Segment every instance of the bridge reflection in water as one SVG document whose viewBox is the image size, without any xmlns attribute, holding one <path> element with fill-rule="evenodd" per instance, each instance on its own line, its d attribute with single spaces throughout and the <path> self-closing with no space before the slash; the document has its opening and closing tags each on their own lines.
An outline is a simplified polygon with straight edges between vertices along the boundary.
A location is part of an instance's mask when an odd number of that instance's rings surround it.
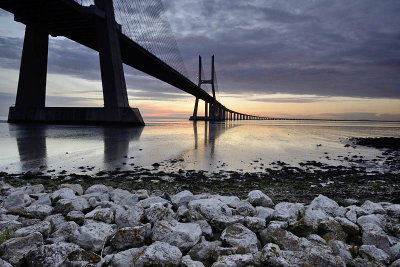
<svg viewBox="0 0 400 267">
<path fill-rule="evenodd" d="M 165 128 L 161 129 L 157 126 L 148 128 L 140 127 L 79 126 L 37 125 L 8 124 L 11 140 L 15 140 L 17 151 L 9 151 L 11 159 L 16 152 L 14 164 L 15 172 L 40 171 L 44 172 L 56 169 L 57 172 L 63 170 L 71 171 L 78 170 L 80 166 L 96 166 L 96 170 L 114 170 L 119 167 L 125 170 L 133 169 L 133 165 L 140 167 L 147 167 L 156 162 L 167 161 L 172 158 L 185 158 L 192 157 L 199 163 L 203 161 L 206 167 L 208 163 L 213 161 L 218 139 L 228 130 L 238 126 L 238 123 L 198 122 L 194 121 L 192 125 L 187 125 L 181 128 L 182 132 L 177 133 L 186 139 L 181 142 L 176 140 L 174 144 L 171 143 L 171 137 L 176 130 L 173 124 L 166 124 Z M 146 147 L 145 151 L 139 151 L 141 147 Z M 193 136 L 193 141 L 187 138 Z M 193 130 L 193 135 L 189 133 Z"/>
</svg>

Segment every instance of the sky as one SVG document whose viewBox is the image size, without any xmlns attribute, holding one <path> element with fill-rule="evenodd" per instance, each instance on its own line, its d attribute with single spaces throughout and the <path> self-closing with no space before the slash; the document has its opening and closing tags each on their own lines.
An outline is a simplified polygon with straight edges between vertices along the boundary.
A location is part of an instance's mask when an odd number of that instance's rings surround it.
<svg viewBox="0 0 400 267">
<path fill-rule="evenodd" d="M 220 101 L 229 108 L 240 112 L 262 116 L 296 118 L 400 120 L 400 22 L 400 0 L 377 1 L 373 0 L 253 0 L 242 1 L 222 0 L 163 0 L 166 13 L 190 78 L 195 81 L 198 62 L 198 55 L 202 55 L 205 73 L 209 77 L 211 55 L 215 54 L 218 79 Z M 50 38 L 46 106 L 103 106 L 98 54 L 65 38 Z M 193 109 L 194 97 L 129 67 L 124 65 L 130 105 L 139 108 L 143 116 L 189 117 Z M 9 106 L 14 105 L 25 26 L 14 21 L 11 14 L 0 9 L 0 116 L 7 116 Z M 201 102 L 199 113 L 204 110 Z"/>
</svg>

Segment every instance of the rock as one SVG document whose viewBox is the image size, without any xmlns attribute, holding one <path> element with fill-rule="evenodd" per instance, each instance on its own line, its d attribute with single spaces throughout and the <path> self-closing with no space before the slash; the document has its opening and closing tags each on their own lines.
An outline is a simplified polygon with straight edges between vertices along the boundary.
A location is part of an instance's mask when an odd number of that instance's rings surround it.
<svg viewBox="0 0 400 267">
<path fill-rule="evenodd" d="M 232 211 L 233 215 L 250 216 L 252 216 L 256 214 L 256 210 L 249 202 L 245 201 L 238 201 L 235 206 L 234 210 Z"/>
<path fill-rule="evenodd" d="M 43 245 L 43 238 L 41 234 L 36 232 L 24 237 L 18 237 L 7 240 L 3 242 L 0 246 L 0 250 L 2 253 L 2 259 L 9 261 L 13 265 L 19 265 L 24 256 L 32 250 L 37 249 L 37 247 Z"/>
<path fill-rule="evenodd" d="M 29 252 L 25 258 L 30 266 L 36 266 L 47 267 L 60 266 L 66 259 L 69 254 L 74 250 L 79 249 L 79 245 L 68 243 L 60 243 L 56 244 L 39 246 L 37 250 L 33 250 Z"/>
<path fill-rule="evenodd" d="M 361 208 L 365 210 L 368 214 L 385 214 L 386 212 L 384 208 L 383 208 L 381 204 L 372 202 L 373 201 L 366 200 L 361 206 Z"/>
<path fill-rule="evenodd" d="M 189 257 L 191 256 L 187 255 L 181 258 L 181 262 L 180 266 L 183 267 L 204 267 L 204 264 L 198 261 L 194 261 Z"/>
<path fill-rule="evenodd" d="M 312 247 L 309 249 L 307 249 L 307 253 L 308 261 L 310 264 L 310 266 L 327 266 L 332 267 L 341 266 L 345 267 L 346 265 L 342 258 L 338 256 L 334 256 L 330 254 L 330 251 L 316 247 Z"/>
<path fill-rule="evenodd" d="M 362 239 L 363 245 L 372 245 L 378 248 L 383 250 L 387 253 L 391 253 L 390 252 L 391 243 L 388 235 L 382 230 L 367 230 L 369 231 L 364 231 L 362 235 Z"/>
<path fill-rule="evenodd" d="M 68 222 L 65 222 L 60 225 L 59 225 L 57 230 L 51 234 L 51 238 L 47 238 L 46 242 L 50 243 L 69 242 L 74 233 L 79 227 L 75 222 L 71 221 Z"/>
<path fill-rule="evenodd" d="M 128 209 L 134 206 L 139 202 L 139 198 L 138 195 L 132 194 L 129 195 L 119 201 L 118 204 L 119 205 L 123 207 L 128 208 Z"/>
<path fill-rule="evenodd" d="M 38 199 L 32 203 L 31 206 L 42 205 L 52 206 L 52 202 L 50 198 L 51 194 L 45 194 L 41 196 Z"/>
<path fill-rule="evenodd" d="M 79 248 L 68 254 L 67 258 L 62 265 L 63 266 L 71 266 L 78 267 L 83 266 L 92 267 L 101 265 L 101 257 L 98 255 L 92 252 L 84 250 L 84 249 Z"/>
<path fill-rule="evenodd" d="M 241 224 L 237 223 L 228 227 L 223 231 L 221 235 L 221 239 L 222 241 L 227 243 L 229 246 L 234 247 L 242 247 L 249 248 L 251 252 L 257 252 L 258 250 L 257 244 L 258 242 L 256 234 L 251 231 L 247 228 L 245 227 Z"/>
<path fill-rule="evenodd" d="M 46 205 L 34 204 L 36 205 L 30 205 L 30 206 L 25 208 L 23 212 L 24 216 L 31 218 L 33 218 L 42 219 L 42 220 L 51 214 L 53 210 L 53 207 Z"/>
<path fill-rule="evenodd" d="M 61 225 L 66 222 L 66 221 L 63 215 L 61 214 L 53 214 L 55 215 L 51 215 L 45 218 L 45 222 L 46 221 L 50 222 L 52 230 L 54 231 L 58 230 Z"/>
<path fill-rule="evenodd" d="M 145 210 L 145 218 L 150 222 L 153 224 L 161 220 L 170 220 L 175 218 L 175 214 L 170 207 L 166 207 L 161 203 L 156 203 L 151 205 L 150 206 L 150 207 Z"/>
<path fill-rule="evenodd" d="M 230 208 L 224 203 L 218 199 L 214 198 L 209 198 L 211 199 L 207 199 L 193 200 L 188 203 L 188 206 L 189 210 L 194 210 L 200 213 L 205 219 L 209 221 L 213 219 L 214 218 L 221 216 L 232 216 L 232 209 Z"/>
<path fill-rule="evenodd" d="M 219 241 L 214 241 L 212 242 L 204 241 L 202 242 L 197 244 L 193 247 L 192 247 L 188 253 L 188 254 L 193 260 L 202 262 L 206 265 L 209 265 L 209 261 L 211 258 L 211 254 L 217 247 L 222 245 L 223 244 Z"/>
<path fill-rule="evenodd" d="M 180 192 L 171 197 L 171 201 L 175 207 L 179 207 L 180 206 L 188 203 L 194 199 L 194 197 L 192 193 L 190 191 L 186 190 L 181 192 Z"/>
<path fill-rule="evenodd" d="M 353 260 L 353 256 L 351 252 L 352 248 L 350 245 L 348 245 L 342 241 L 334 240 L 333 240 L 329 242 L 329 246 L 331 247 L 334 254 L 335 255 L 339 256 L 347 263 L 351 262 Z"/>
<path fill-rule="evenodd" d="M 61 213 L 66 215 L 67 214 L 71 211 L 80 211 L 84 212 L 90 208 L 88 201 L 83 197 L 77 197 L 73 199 L 60 199 L 56 204 L 54 208 L 54 212 Z"/>
<path fill-rule="evenodd" d="M 400 259 L 399 259 L 395 261 L 388 267 L 400 267 Z"/>
<path fill-rule="evenodd" d="M 194 223 L 180 223 L 174 220 L 168 221 L 162 220 L 164 221 L 158 221 L 154 226 L 152 230 L 152 241 L 161 241 L 166 242 L 181 249 L 182 251 L 189 249 L 199 242 L 202 232 L 202 231 L 199 225 Z"/>
<path fill-rule="evenodd" d="M 359 250 L 359 252 L 360 256 L 370 261 L 374 261 L 385 264 L 389 264 L 390 260 L 390 256 L 387 253 L 380 249 L 372 245 L 362 245 Z"/>
<path fill-rule="evenodd" d="M 308 208 L 314 210 L 320 210 L 324 211 L 327 215 L 331 216 L 336 217 L 336 212 L 339 207 L 338 203 L 331 199 L 322 195 L 320 195 L 314 199 L 310 204 Z"/>
<path fill-rule="evenodd" d="M 340 223 L 340 224 L 345 232 L 350 235 L 355 235 L 359 234 L 360 230 L 359 226 L 356 224 L 345 218 L 337 217 L 336 216 L 335 220 Z"/>
<path fill-rule="evenodd" d="M 142 220 L 144 219 L 144 211 L 143 209 L 136 206 L 133 207 L 127 210 L 122 210 L 120 209 L 116 210 L 115 218 L 115 222 L 120 228 L 125 227 L 130 227 L 138 225 L 140 225 Z"/>
<path fill-rule="evenodd" d="M 114 233 L 114 229 L 109 225 L 105 223 L 89 223 L 78 228 L 73 234 L 72 238 L 73 242 L 79 245 L 83 248 L 92 251 L 96 252 L 101 250 L 104 245 L 109 237 Z"/>
<path fill-rule="evenodd" d="M 97 208 L 92 211 L 88 213 L 85 215 L 85 219 L 91 219 L 111 224 L 114 222 L 114 212 L 109 208 Z"/>
<path fill-rule="evenodd" d="M 7 229 L 12 229 L 16 230 L 23 227 L 22 223 L 17 221 L 0 221 L 0 232 L 2 232 Z"/>
<path fill-rule="evenodd" d="M 266 221 L 264 219 L 256 217 L 245 217 L 245 226 L 250 229 L 250 230 L 254 232 L 258 232 L 264 229 L 265 229 L 266 225 Z"/>
<path fill-rule="evenodd" d="M 307 239 L 313 243 L 319 245 L 326 246 L 328 245 L 326 241 L 323 238 L 316 234 L 312 234 L 308 236 Z"/>
<path fill-rule="evenodd" d="M 111 244 L 115 249 L 119 250 L 123 250 L 123 249 L 140 247 L 145 245 L 145 241 L 150 238 L 151 234 L 151 226 L 148 222 L 148 224 L 131 227 L 127 227 L 118 229 L 117 231 L 111 239 Z"/>
<path fill-rule="evenodd" d="M 5 208 L 8 210 L 14 210 L 22 208 L 29 205 L 33 202 L 33 199 L 29 197 L 30 196 L 26 194 L 22 192 L 24 191 L 19 190 L 12 193 L 6 197 L 3 203 L 4 208 Z"/>
<path fill-rule="evenodd" d="M 134 259 L 134 266 L 178 266 L 180 263 L 182 255 L 181 251 L 176 247 L 164 242 L 159 242 L 157 241 L 152 244 L 146 248 L 143 252 Z"/>
<path fill-rule="evenodd" d="M 312 227 L 312 231 L 315 232 L 318 230 L 319 224 L 323 221 L 330 219 L 331 217 L 328 216 L 324 211 L 320 210 L 313 210 L 309 208 L 307 208 L 305 212 L 304 220 L 304 224 Z"/>
<path fill-rule="evenodd" d="M 272 200 L 260 190 L 254 190 L 248 193 L 248 200 L 253 206 L 272 207 L 273 207 L 274 204 Z"/>
<path fill-rule="evenodd" d="M 60 200 L 61 199 L 72 199 L 76 198 L 75 192 L 71 189 L 67 188 L 62 188 L 60 189 L 55 191 L 51 194 L 50 198 L 52 201 L 54 203 Z"/>
<path fill-rule="evenodd" d="M 350 206 L 348 207 L 348 211 L 345 215 L 346 218 L 352 222 L 355 223 L 357 222 L 357 218 L 360 216 L 367 215 L 367 212 L 363 209 L 361 207 L 355 206 Z"/>
<path fill-rule="evenodd" d="M 358 205 L 359 203 L 359 201 L 354 199 L 348 198 L 349 199 L 344 199 L 343 201 L 343 205 L 347 207 L 348 206 L 354 205 Z"/>
<path fill-rule="evenodd" d="M 38 219 L 33 219 L 20 216 L 19 218 L 18 216 L 18 221 L 22 223 L 22 227 L 32 226 L 33 225 L 38 224 L 42 222 L 42 220 Z"/>
<path fill-rule="evenodd" d="M 148 191 L 144 189 L 140 189 L 142 190 L 137 190 L 135 193 L 135 195 L 137 195 L 139 199 L 140 200 L 141 200 L 145 199 L 149 197 Z"/>
<path fill-rule="evenodd" d="M 300 237 L 305 237 L 312 233 L 313 232 L 313 228 L 312 226 L 305 223 L 305 219 L 304 217 L 292 225 L 291 232 Z"/>
<path fill-rule="evenodd" d="M 85 191 L 85 195 L 87 195 L 93 193 L 107 193 L 111 191 L 113 189 L 111 188 L 101 184 L 96 184 L 91 186 Z"/>
<path fill-rule="evenodd" d="M 0 258 L 0 266 L 5 267 L 11 267 L 13 266 L 9 263 Z"/>
<path fill-rule="evenodd" d="M 149 208 L 152 204 L 159 203 L 164 204 L 162 205 L 166 205 L 170 202 L 160 197 L 156 196 L 155 197 L 151 197 L 141 200 L 137 203 L 137 207 L 144 209 L 145 209 Z"/>
<path fill-rule="evenodd" d="M 210 238 L 213 236 L 213 232 L 211 227 L 209 223 L 205 220 L 199 220 L 197 221 L 193 221 L 193 223 L 195 223 L 199 225 L 201 229 L 204 236 Z"/>
<path fill-rule="evenodd" d="M 262 249 L 260 255 L 260 262 L 265 265 L 268 266 L 289 266 L 289 264 L 286 259 L 283 255 L 280 249 L 277 245 L 271 243 L 267 243 Z"/>
<path fill-rule="evenodd" d="M 390 248 L 390 252 L 389 255 L 391 256 L 391 260 L 394 261 L 398 259 L 400 259 L 400 242 L 399 242 Z"/>
<path fill-rule="evenodd" d="M 138 248 L 134 248 L 122 251 L 118 253 L 106 256 L 105 259 L 106 266 L 113 267 L 121 267 L 134 266 L 133 263 L 134 259 L 138 257 L 139 255 L 143 253 L 147 246 L 143 246 L 145 247 Z"/>
<path fill-rule="evenodd" d="M 400 219 L 400 204 L 392 204 L 385 207 L 386 212 L 390 217 Z"/>
<path fill-rule="evenodd" d="M 364 231 L 377 230 L 381 230 L 382 228 L 382 224 L 381 219 L 377 216 L 373 214 L 369 215 L 367 215 L 359 217 L 357 220 L 357 224 L 360 225 L 363 230 Z"/>
<path fill-rule="evenodd" d="M 252 254 L 234 254 L 236 255 L 220 256 L 217 260 L 212 266 L 213 267 L 239 267 L 250 266 L 254 264 L 254 258 Z"/>
<path fill-rule="evenodd" d="M 244 217 L 242 216 L 234 215 L 236 216 L 231 216 L 221 215 L 223 216 L 218 216 L 214 218 L 210 221 L 210 223 L 213 229 L 214 230 L 219 233 L 228 227 L 232 225 L 237 223 L 244 224 Z"/>
<path fill-rule="evenodd" d="M 288 222 L 282 221 L 270 221 L 270 222 L 268 226 L 281 228 L 283 229 L 287 229 L 289 225 Z"/>
<path fill-rule="evenodd" d="M 59 189 L 64 188 L 68 188 L 74 191 L 75 194 L 79 196 L 83 194 L 83 189 L 81 185 L 79 184 L 62 184 L 58 186 Z"/>
<path fill-rule="evenodd" d="M 272 218 L 273 214 L 275 210 L 271 208 L 258 206 L 256 208 L 256 212 L 255 216 L 265 220 L 267 222 L 269 222 Z"/>
<path fill-rule="evenodd" d="M 66 216 L 65 218 L 69 221 L 73 221 L 78 224 L 81 225 L 84 223 L 85 218 L 85 214 L 83 212 L 79 211 L 70 211 Z"/>
<path fill-rule="evenodd" d="M 292 225 L 302 217 L 303 217 L 305 208 L 304 209 L 304 205 L 298 203 L 280 202 L 282 203 L 278 203 L 275 207 L 275 210 L 273 214 L 273 219 L 279 220 L 282 221 L 286 221 L 291 225 Z"/>
<path fill-rule="evenodd" d="M 98 207 L 100 205 L 104 202 L 108 202 L 110 200 L 109 195 L 108 193 L 99 193 L 93 192 L 95 193 L 85 194 L 81 196 L 81 197 L 85 198 L 88 202 L 91 207 L 94 208 Z"/>
<path fill-rule="evenodd" d="M 319 228 L 319 232 L 323 234 L 323 238 L 328 241 L 331 240 L 337 240 L 346 241 L 347 237 L 347 235 L 344 231 L 339 222 L 332 218 L 328 218 L 320 223 Z"/>
<path fill-rule="evenodd" d="M 270 224 L 267 228 L 260 232 L 260 236 L 263 245 L 265 244 L 272 243 L 277 244 L 281 249 L 286 250 L 297 251 L 302 250 L 301 244 L 302 240 L 302 239 L 287 231 L 281 228 L 271 225 Z"/>
<path fill-rule="evenodd" d="M 39 232 L 45 237 L 49 236 L 51 229 L 51 227 L 50 222 L 46 221 L 45 221 L 40 222 L 40 223 L 25 227 L 19 229 L 15 231 L 15 235 L 18 236 L 27 236 L 36 232 Z"/>
<path fill-rule="evenodd" d="M 123 199 L 131 196 L 132 195 L 129 191 L 118 188 L 113 190 L 109 193 L 110 198 L 114 203 L 118 203 Z M 136 202 L 137 204 L 137 201 Z"/>
<path fill-rule="evenodd" d="M 44 192 L 44 186 L 42 184 L 38 184 L 36 185 L 32 185 L 24 186 L 18 189 L 21 190 L 22 190 L 24 194 L 28 194 L 29 195 L 34 194 L 38 194 Z"/>
</svg>

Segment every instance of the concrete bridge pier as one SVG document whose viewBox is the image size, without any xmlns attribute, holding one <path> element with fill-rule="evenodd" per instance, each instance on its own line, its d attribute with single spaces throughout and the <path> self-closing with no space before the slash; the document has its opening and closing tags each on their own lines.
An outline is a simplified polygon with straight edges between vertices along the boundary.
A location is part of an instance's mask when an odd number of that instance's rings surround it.
<svg viewBox="0 0 400 267">
<path fill-rule="evenodd" d="M 129 105 L 122 62 L 119 42 L 112 1 L 100 0 L 95 1 L 96 6 L 104 11 L 106 19 L 98 19 L 97 26 L 97 33 L 103 90 L 104 102 L 104 108 L 45 107 L 49 32 L 45 25 L 35 24 L 27 24 L 25 34 L 20 70 L 16 102 L 15 107 L 10 107 L 8 122 L 19 123 L 29 122 L 40 123 L 77 124 L 121 124 L 128 125 L 143 126 L 144 122 L 138 109 L 131 109 Z"/>
</svg>

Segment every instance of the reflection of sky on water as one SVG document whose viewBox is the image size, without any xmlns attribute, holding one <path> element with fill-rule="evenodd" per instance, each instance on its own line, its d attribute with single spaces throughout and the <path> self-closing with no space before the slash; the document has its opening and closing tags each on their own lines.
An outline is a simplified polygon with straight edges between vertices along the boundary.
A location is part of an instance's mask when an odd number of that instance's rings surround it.
<svg viewBox="0 0 400 267">
<path fill-rule="evenodd" d="M 152 164 L 159 163 L 159 170 L 174 171 L 185 169 L 212 171 L 225 170 L 256 172 L 261 171 L 275 161 L 281 161 L 297 167 L 300 162 L 311 160 L 337 166 L 347 164 L 340 160 L 344 157 L 362 156 L 366 159 L 375 159 L 383 153 L 379 150 L 363 147 L 344 147 L 345 138 L 350 137 L 385 136 L 400 136 L 400 123 L 354 122 L 325 122 L 255 121 L 216 123 L 179 121 L 171 122 L 150 122 L 143 128 L 86 126 L 34 125 L 20 125 L 0 123 L 0 171 L 13 172 L 24 172 L 30 170 L 55 170 L 55 174 L 65 169 L 68 173 L 95 172 L 102 170 L 132 170 L 136 167 L 144 167 L 153 169 Z M 375 165 L 379 170 L 380 160 Z M 86 168 L 93 168 L 92 172 Z"/>
</svg>

